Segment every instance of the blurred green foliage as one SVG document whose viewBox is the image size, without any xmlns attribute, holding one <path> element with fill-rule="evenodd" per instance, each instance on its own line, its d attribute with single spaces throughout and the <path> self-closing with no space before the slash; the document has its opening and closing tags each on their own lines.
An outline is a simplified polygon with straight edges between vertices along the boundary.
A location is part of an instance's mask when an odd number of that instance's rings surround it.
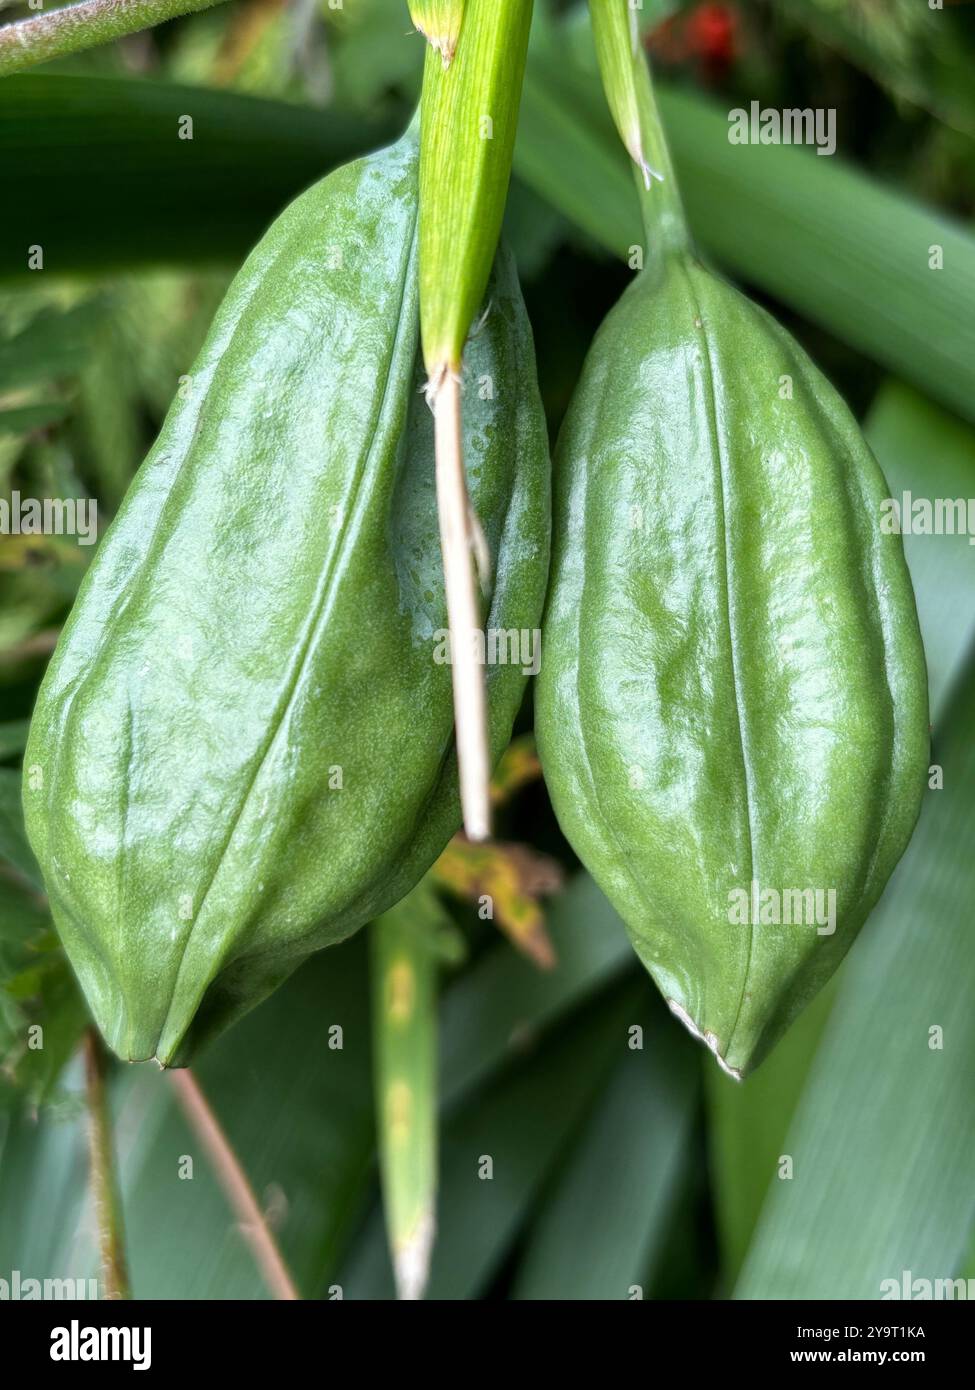
<svg viewBox="0 0 975 1390">
<path fill-rule="evenodd" d="M 448 1298 L 877 1297 L 882 1277 L 970 1274 L 975 1246 L 972 871 L 975 550 L 964 537 L 910 537 L 907 546 L 930 666 L 935 760 L 944 770 L 909 852 L 847 964 L 752 1081 L 737 1089 L 678 1027 L 633 961 L 620 923 L 563 842 L 539 782 L 500 811 L 500 834 L 558 856 L 571 880 L 547 911 L 557 967 L 543 973 L 462 903 L 447 906 L 468 947 L 443 966 L 439 1011 L 441 1179 L 431 1294 Z M 325 170 L 386 138 L 407 120 L 417 94 L 423 49 L 402 6 L 383 0 L 242 0 L 0 85 L 6 207 L 0 251 L 0 496 L 94 498 L 107 525 L 193 359 L 234 266 L 283 202 Z M 667 88 L 663 103 L 692 219 L 704 250 L 785 320 L 856 407 L 896 495 L 975 496 L 975 100 L 972 8 L 800 0 L 708 5 L 645 4 L 645 39 Z M 0 1271 L 84 1276 L 95 1272 L 75 1049 L 86 1014 L 53 932 L 19 813 L 20 759 L 36 686 L 93 551 L 64 536 L 0 536 Z M 200 1079 L 263 1204 L 304 1296 L 389 1297 L 392 1285 L 378 1193 L 366 943 L 362 936 L 317 957 L 200 1061 Z M 625 259 L 636 221 L 633 190 L 594 76 L 583 3 L 538 4 L 506 230 L 522 269 L 551 431 L 556 432 L 593 332 L 632 274 Z M 156 1070 L 114 1068 L 111 1087 L 135 1296 L 259 1298 L 266 1292 L 202 1150 Z M 840 143 L 835 160 L 774 146 L 733 150 L 724 137 L 727 110 L 755 99 L 767 106 L 834 106 Z M 931 242 L 946 246 L 944 270 L 927 269 Z M 33 244 L 44 246 L 44 274 L 26 269 Z M 175 137 L 182 114 L 194 116 L 193 141 Z M 179 1180 L 178 1161 L 194 1156 L 194 1181 Z"/>
</svg>

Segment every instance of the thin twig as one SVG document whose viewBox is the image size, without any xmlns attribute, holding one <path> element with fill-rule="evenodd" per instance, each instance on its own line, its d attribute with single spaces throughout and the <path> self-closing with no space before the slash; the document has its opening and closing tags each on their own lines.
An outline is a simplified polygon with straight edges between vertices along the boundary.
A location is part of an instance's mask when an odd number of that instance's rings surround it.
<svg viewBox="0 0 975 1390">
<path fill-rule="evenodd" d="M 83 1047 L 85 1068 L 91 1191 L 93 1198 L 103 1280 L 107 1299 L 123 1300 L 131 1297 L 125 1252 L 121 1204 L 117 1186 L 111 1128 L 105 1088 L 105 1056 L 103 1047 L 94 1029 L 89 1029 L 85 1034 Z"/>
<path fill-rule="evenodd" d="M 83 0 L 77 3 L 0 27 L 0 76 L 7 75 L 39 63 L 87 49 L 151 27 L 167 20 L 211 7 L 223 0 Z"/>
<path fill-rule="evenodd" d="M 246 1175 L 225 1134 L 193 1074 L 187 1068 L 167 1072 L 189 1124 L 207 1151 L 216 1176 L 238 1221 L 241 1232 L 250 1247 L 268 1289 L 277 1300 L 298 1300 L 300 1296 Z"/>
<path fill-rule="evenodd" d="M 460 375 L 446 368 L 434 379 L 430 398 L 435 420 L 436 485 L 448 616 L 461 802 L 465 832 L 471 840 L 483 840 L 490 836 L 490 765 L 487 729 L 487 706 L 484 669 L 478 653 L 478 639 L 483 640 L 472 550 L 471 515 L 462 455 Z"/>
</svg>

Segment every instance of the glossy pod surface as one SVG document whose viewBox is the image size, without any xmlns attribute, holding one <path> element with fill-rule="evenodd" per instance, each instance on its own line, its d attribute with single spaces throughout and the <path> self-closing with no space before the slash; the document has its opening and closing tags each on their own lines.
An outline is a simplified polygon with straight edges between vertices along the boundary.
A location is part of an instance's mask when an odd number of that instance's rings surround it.
<svg viewBox="0 0 975 1390">
<path fill-rule="evenodd" d="M 552 584 L 545 619 L 535 715 L 544 770 L 560 821 L 573 846 L 626 921 L 635 948 L 672 1007 L 736 1075 L 756 1064 L 837 966 L 906 846 L 918 813 L 928 761 L 926 677 L 913 596 L 899 537 L 880 533 L 885 481 L 847 408 L 798 346 L 769 316 L 686 256 L 640 276 L 609 316 L 593 345 L 558 445 Z"/>
<path fill-rule="evenodd" d="M 434 486 L 432 418 L 420 391 L 416 273 L 417 148 L 410 134 L 389 150 L 340 170 L 300 197 L 275 223 L 236 277 L 192 373 L 101 548 L 50 665 L 36 708 L 26 761 L 25 802 L 30 837 L 45 874 L 56 923 L 103 1034 L 122 1058 L 183 1062 L 195 1045 L 262 998 L 312 950 L 338 941 L 406 894 L 459 826 L 450 670 L 434 658 L 446 622 Z M 471 491 L 494 561 L 488 627 L 532 629 L 538 625 L 548 569 L 549 466 L 530 332 L 512 263 L 501 255 L 490 287 L 491 313 L 466 355 L 465 454 Z M 497 665 L 489 671 L 492 748 L 497 757 L 505 746 L 526 682 L 521 666 Z"/>
</svg>

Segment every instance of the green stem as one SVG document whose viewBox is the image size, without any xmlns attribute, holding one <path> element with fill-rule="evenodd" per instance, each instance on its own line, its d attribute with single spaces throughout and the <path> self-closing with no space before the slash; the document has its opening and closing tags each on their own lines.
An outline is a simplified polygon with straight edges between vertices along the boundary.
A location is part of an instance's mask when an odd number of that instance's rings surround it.
<svg viewBox="0 0 975 1390">
<path fill-rule="evenodd" d="M 0 77 L 34 65 L 100 45 L 182 15 L 208 8 L 224 0 L 83 0 L 81 2 L 0 27 Z"/>
<path fill-rule="evenodd" d="M 648 61 L 641 51 L 635 64 L 639 116 L 645 158 L 661 177 L 651 179 L 649 189 L 639 171 L 635 171 L 644 227 L 650 246 L 664 253 L 685 252 L 690 249 L 690 239 L 678 184 L 656 101 Z"/>
<path fill-rule="evenodd" d="M 121 1205 L 117 1186 L 111 1128 L 105 1085 L 105 1052 L 94 1029 L 89 1029 L 84 1038 L 84 1049 L 90 1166 L 90 1180 L 95 1212 L 103 1280 L 107 1299 L 123 1300 L 131 1297 L 125 1252 Z"/>
</svg>

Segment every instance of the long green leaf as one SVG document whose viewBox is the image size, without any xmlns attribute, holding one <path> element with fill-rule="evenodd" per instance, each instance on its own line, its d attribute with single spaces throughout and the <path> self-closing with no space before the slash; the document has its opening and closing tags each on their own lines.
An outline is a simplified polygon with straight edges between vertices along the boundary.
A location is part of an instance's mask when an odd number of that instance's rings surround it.
<svg viewBox="0 0 975 1390">
<path fill-rule="evenodd" d="M 25 1107 L 0 1115 L 0 1266 L 6 1279 L 17 1269 L 22 1279 L 57 1278 L 79 1280 L 86 1295 L 88 1279 L 97 1280 L 90 1237 L 79 1232 L 85 1214 L 87 1159 L 80 1103 L 72 1113 L 35 1119 Z"/>
<path fill-rule="evenodd" d="M 754 1235 L 766 1196 L 775 1185 L 779 1171 L 779 1161 L 785 1152 L 787 1131 L 797 1107 L 834 1001 L 836 976 L 803 1013 L 767 1059 L 743 1085 L 734 1085 L 713 1066 L 706 1067 L 705 1084 L 710 1124 L 708 1129 L 715 1210 L 722 1257 L 723 1292 L 733 1287 Z"/>
<path fill-rule="evenodd" d="M 643 1028 L 643 1049 L 628 1051 L 618 1062 L 580 1138 L 541 1209 L 519 1265 L 512 1296 L 524 1300 L 620 1300 L 643 1295 L 645 1274 L 657 1264 L 690 1156 L 690 1141 L 698 1093 L 699 1059 L 690 1041 L 673 1034 L 671 1016 L 649 996 L 634 1022 Z M 601 1191 L 611 1200 L 592 1200 Z"/>
<path fill-rule="evenodd" d="M 519 179 L 567 217 L 595 243 L 620 257 L 631 244 L 642 244 L 640 213 L 634 185 L 597 80 L 585 82 L 571 66 L 570 55 L 559 52 L 550 56 L 537 47 L 530 47 L 513 166 Z"/>
<path fill-rule="evenodd" d="M 232 93 L 146 81 L 107 78 L 29 75 L 6 78 L 0 85 L 0 161 L 4 182 L 4 213 L 0 221 L 0 276 L 28 276 L 28 249 L 42 247 L 45 272 L 61 273 L 139 265 L 238 261 L 290 197 L 338 164 L 383 142 L 392 129 L 349 116 Z M 185 118 L 192 117 L 192 139 L 179 137 L 189 132 Z"/>
<path fill-rule="evenodd" d="M 862 174 L 838 158 L 820 158 L 811 151 L 783 145 L 730 145 L 726 113 L 697 97 L 674 91 L 660 97 L 692 229 L 709 253 L 722 264 L 968 418 L 975 418 L 972 372 L 975 361 L 975 238 L 967 228 Z M 944 269 L 930 268 L 934 247 L 942 251 Z"/>
</svg>

